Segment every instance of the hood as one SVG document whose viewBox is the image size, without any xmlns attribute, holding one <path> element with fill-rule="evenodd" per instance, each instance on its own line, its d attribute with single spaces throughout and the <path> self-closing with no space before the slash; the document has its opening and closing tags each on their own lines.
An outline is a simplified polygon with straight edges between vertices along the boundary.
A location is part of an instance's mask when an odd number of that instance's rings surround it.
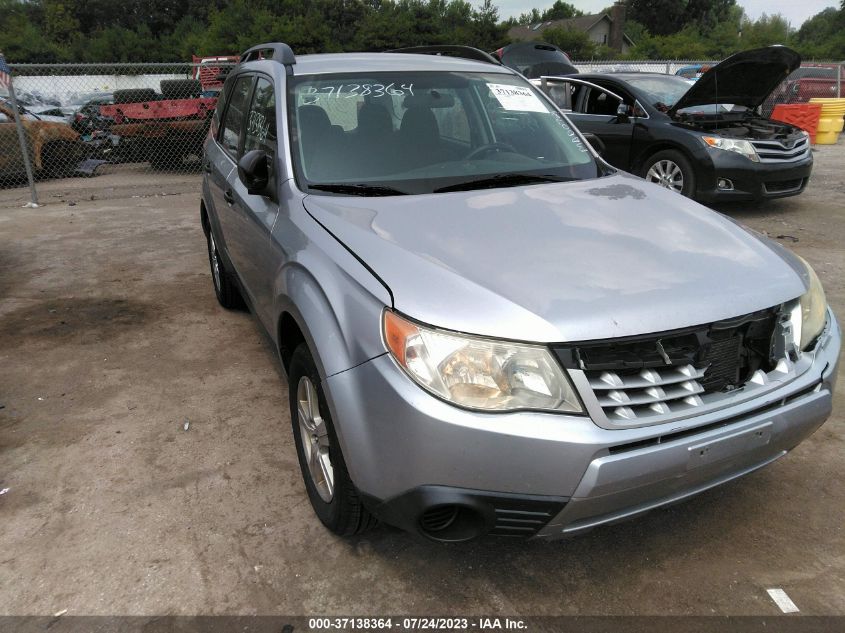
<svg viewBox="0 0 845 633">
<path fill-rule="evenodd" d="M 801 265 L 790 255 L 762 241 L 727 218 L 673 192 L 626 174 L 594 180 L 454 193 L 371 198 L 308 195 L 303 201 L 308 212 L 368 265 L 392 290 L 395 308 L 413 318 L 432 325 L 468 333 L 535 342 L 566 342 L 619 337 L 675 329 L 730 318 L 776 305 L 800 296 L 805 289 Z"/>
<path fill-rule="evenodd" d="M 762 104 L 765 100 L 790 73 L 800 66 L 801 58 L 797 52 L 789 48 L 781 46 L 771 46 L 737 53 L 712 67 L 701 76 L 667 113 L 671 116 L 677 111 L 688 107 L 720 103 L 741 105 L 753 109 Z"/>
</svg>

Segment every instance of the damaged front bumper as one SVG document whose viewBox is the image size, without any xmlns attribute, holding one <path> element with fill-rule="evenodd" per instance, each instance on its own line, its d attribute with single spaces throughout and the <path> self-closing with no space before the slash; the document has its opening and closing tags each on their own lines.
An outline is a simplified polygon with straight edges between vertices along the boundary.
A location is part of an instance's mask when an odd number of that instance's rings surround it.
<svg viewBox="0 0 845 633">
<path fill-rule="evenodd" d="M 774 462 L 810 435 L 829 417 L 837 372 L 841 333 L 831 312 L 827 328 L 812 352 L 808 369 L 761 397 L 674 422 L 638 428 L 601 429 L 590 417 L 530 412 L 486 414 L 460 409 L 430 396 L 416 385 L 385 355 L 326 379 L 325 388 L 334 417 L 345 421 L 338 434 L 351 476 L 371 511 L 384 521 L 435 540 L 460 541 L 490 533 L 550 539 L 566 537 L 600 525 L 629 518 L 663 505 L 673 503 Z"/>
</svg>

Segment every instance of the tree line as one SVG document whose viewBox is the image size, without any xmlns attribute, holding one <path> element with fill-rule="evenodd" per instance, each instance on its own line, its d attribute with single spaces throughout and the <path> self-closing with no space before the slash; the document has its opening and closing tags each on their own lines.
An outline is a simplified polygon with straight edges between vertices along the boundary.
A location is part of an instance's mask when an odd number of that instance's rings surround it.
<svg viewBox="0 0 845 633">
<path fill-rule="evenodd" d="M 0 0 L 0 49 L 10 62 L 55 63 L 106 62 L 185 62 L 193 55 L 236 54 L 260 41 L 286 41 L 299 53 L 358 51 L 374 51 L 425 44 L 456 43 L 471 45 L 489 51 L 509 43 L 508 29 L 516 25 L 583 15 L 575 5 L 559 0 L 546 10 L 534 9 L 515 18 L 502 20 L 494 0 L 482 0 L 477 4 L 463 0 Z M 776 43 L 791 45 L 808 58 L 845 59 L 845 2 L 820 12 L 795 30 L 779 14 L 750 20 L 734 0 L 627 0 L 628 19 L 626 33 L 636 44 L 624 57 L 632 59 L 718 59 L 742 49 Z M 576 59 L 624 58 L 620 53 L 590 41 L 585 32 L 560 27 L 545 32 L 544 39 L 561 47 Z"/>
</svg>

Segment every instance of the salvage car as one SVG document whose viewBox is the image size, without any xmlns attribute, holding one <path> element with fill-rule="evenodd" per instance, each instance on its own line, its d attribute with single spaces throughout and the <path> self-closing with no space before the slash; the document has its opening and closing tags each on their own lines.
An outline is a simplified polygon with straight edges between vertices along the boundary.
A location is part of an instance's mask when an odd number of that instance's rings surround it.
<svg viewBox="0 0 845 633">
<path fill-rule="evenodd" d="M 436 541 L 462 541 L 488 534 L 555 539 L 646 512 L 740 477 L 777 460 L 819 428 L 830 414 L 842 335 L 812 266 L 780 245 L 671 191 L 609 166 L 540 90 L 481 50 L 447 48 L 452 57 L 396 52 L 296 56 L 288 45 L 270 42 L 247 50 L 225 83 L 207 138 L 200 210 L 215 296 L 225 309 L 247 304 L 268 334 L 287 374 L 292 433 L 307 495 L 322 524 L 337 534 L 354 534 L 381 520 Z"/>
<path fill-rule="evenodd" d="M 83 135 L 92 133 L 97 130 L 108 132 L 114 122 L 113 118 L 103 116 L 100 111 L 101 105 L 114 105 L 114 95 L 110 93 L 93 93 L 79 98 L 74 104 L 75 111 L 71 114 L 71 125 L 75 131 Z"/>
<path fill-rule="evenodd" d="M 790 72 L 800 65 L 801 57 L 794 51 L 780 45 L 739 53 L 708 69 L 695 81 L 676 76 L 654 73 L 582 74 L 577 77 L 546 77 L 534 81 L 555 100 L 580 131 L 597 135 L 606 149 L 603 157 L 614 166 L 702 202 L 772 199 L 798 195 L 805 189 L 810 178 L 813 163 L 809 135 L 798 127 L 765 118 L 759 110 L 767 98 Z"/>
<path fill-rule="evenodd" d="M 497 50 L 492 53 L 504 65 L 515 70 L 530 79 L 537 78 L 547 75 L 563 75 L 578 74 L 577 70 L 570 59 L 559 47 L 543 42 L 515 42 Z"/>
<path fill-rule="evenodd" d="M 67 123 L 41 120 L 39 116 L 31 114 L 24 107 L 19 107 L 19 112 L 25 132 L 27 144 L 34 163 L 33 168 L 39 174 L 54 177 L 64 177 L 72 174 L 86 154 L 86 148 L 79 140 L 79 136 Z M 19 177 L 25 175 L 25 165 L 19 143 L 12 104 L 4 99 L 0 99 L 0 146 L 3 150 L 0 154 L 0 177 Z"/>
</svg>

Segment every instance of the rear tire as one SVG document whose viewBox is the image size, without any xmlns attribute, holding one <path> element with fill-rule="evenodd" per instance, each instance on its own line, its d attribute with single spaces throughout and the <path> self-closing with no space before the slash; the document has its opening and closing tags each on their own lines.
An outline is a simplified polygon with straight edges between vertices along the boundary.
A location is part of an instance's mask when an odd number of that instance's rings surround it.
<svg viewBox="0 0 845 633">
<path fill-rule="evenodd" d="M 200 81 L 189 79 L 183 79 L 179 80 L 161 80 L 160 87 L 163 98 L 173 100 L 199 98 L 202 92 L 202 87 Z"/>
<path fill-rule="evenodd" d="M 220 305 L 224 308 L 231 310 L 240 309 L 244 304 L 238 288 L 232 277 L 231 273 L 227 269 L 220 255 L 216 242 L 210 228 L 206 236 L 213 285 L 216 297 Z"/>
<path fill-rule="evenodd" d="M 123 104 L 140 103 L 159 100 L 159 96 L 154 89 L 148 88 L 142 88 L 138 89 L 131 89 L 117 90 L 113 92 L 113 99 L 115 104 Z"/>
<path fill-rule="evenodd" d="M 641 176 L 646 180 L 682 194 L 687 197 L 693 198 L 696 191 L 695 173 L 689 160 L 680 152 L 676 150 L 663 150 L 654 154 L 646 160 L 641 171 Z"/>
<path fill-rule="evenodd" d="M 361 533 L 375 526 L 377 521 L 364 506 L 360 496 L 349 476 L 325 398 L 317 369 L 307 345 L 304 341 L 294 350 L 289 367 L 289 396 L 293 434 L 300 466 L 307 493 L 313 509 L 324 526 L 336 535 L 347 536 Z"/>
</svg>

